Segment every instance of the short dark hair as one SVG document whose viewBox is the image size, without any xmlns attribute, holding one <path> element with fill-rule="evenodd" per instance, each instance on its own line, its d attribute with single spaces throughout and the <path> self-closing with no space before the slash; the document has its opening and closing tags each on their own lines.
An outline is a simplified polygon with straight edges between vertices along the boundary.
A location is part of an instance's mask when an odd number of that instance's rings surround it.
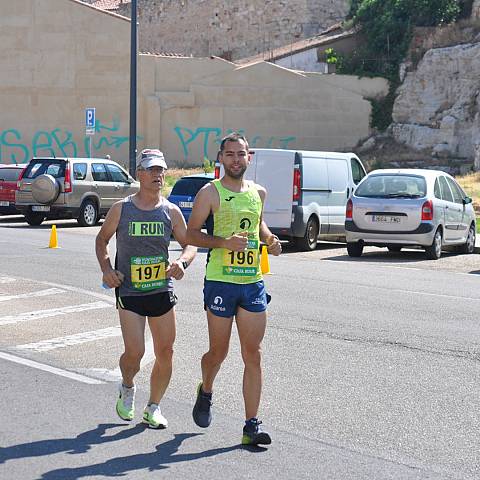
<svg viewBox="0 0 480 480">
<path fill-rule="evenodd" d="M 248 151 L 249 147 L 248 142 L 245 136 L 237 132 L 232 132 L 226 136 L 221 140 L 220 147 L 220 153 L 224 152 L 225 144 L 228 142 L 237 142 L 241 141 L 245 142 Z"/>
</svg>

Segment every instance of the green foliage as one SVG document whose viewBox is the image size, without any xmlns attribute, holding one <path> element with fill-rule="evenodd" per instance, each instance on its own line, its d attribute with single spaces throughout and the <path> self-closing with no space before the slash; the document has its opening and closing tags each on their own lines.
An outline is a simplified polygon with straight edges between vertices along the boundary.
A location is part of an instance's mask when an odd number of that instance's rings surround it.
<svg viewBox="0 0 480 480">
<path fill-rule="evenodd" d="M 203 169 L 205 173 L 209 173 L 213 172 L 215 167 L 215 163 L 209 160 L 208 157 L 204 157 L 203 165 Z"/>
<path fill-rule="evenodd" d="M 338 56 L 336 53 L 333 48 L 327 48 L 324 52 L 326 56 L 326 63 L 331 64 L 337 64 L 338 62 Z"/>
</svg>

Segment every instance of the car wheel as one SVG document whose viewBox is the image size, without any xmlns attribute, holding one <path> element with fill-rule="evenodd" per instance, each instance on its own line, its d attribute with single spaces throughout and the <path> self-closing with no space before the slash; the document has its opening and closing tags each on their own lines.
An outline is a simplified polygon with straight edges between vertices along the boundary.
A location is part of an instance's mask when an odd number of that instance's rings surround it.
<svg viewBox="0 0 480 480">
<path fill-rule="evenodd" d="M 442 247 L 442 233 L 440 229 L 438 229 L 435 234 L 433 240 L 432 245 L 429 246 L 425 248 L 425 252 L 427 259 L 436 260 L 440 258 L 441 257 Z"/>
<path fill-rule="evenodd" d="M 33 212 L 29 210 L 29 211 L 25 212 L 24 216 L 28 224 L 32 226 L 36 226 L 41 225 L 45 218 L 45 215 L 40 212 Z"/>
<path fill-rule="evenodd" d="M 311 251 L 315 250 L 318 242 L 319 226 L 318 221 L 314 217 L 310 217 L 307 223 L 305 233 L 303 237 L 296 237 L 295 242 L 298 248 L 304 251 Z"/>
<path fill-rule="evenodd" d="M 476 237 L 475 226 L 472 224 L 470 227 L 465 244 L 464 243 L 461 247 L 461 252 L 467 254 L 471 254 L 474 252 L 475 246 Z"/>
<path fill-rule="evenodd" d="M 402 248 L 402 246 L 392 245 L 387 247 L 390 252 L 400 252 Z"/>
<path fill-rule="evenodd" d="M 89 226 L 94 226 L 97 222 L 99 214 L 98 209 L 95 202 L 91 200 L 87 200 L 82 203 L 80 208 L 79 215 L 77 219 L 79 225 L 86 227 Z"/>
<path fill-rule="evenodd" d="M 347 242 L 347 251 L 349 256 L 352 257 L 359 257 L 362 255 L 364 246 L 362 241 L 357 241 L 359 242 Z"/>
</svg>

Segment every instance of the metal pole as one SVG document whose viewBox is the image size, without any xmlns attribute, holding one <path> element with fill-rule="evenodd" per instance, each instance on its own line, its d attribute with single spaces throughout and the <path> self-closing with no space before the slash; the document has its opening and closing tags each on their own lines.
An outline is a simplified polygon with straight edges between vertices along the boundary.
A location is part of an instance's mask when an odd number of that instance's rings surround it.
<svg viewBox="0 0 480 480">
<path fill-rule="evenodd" d="M 129 172 L 135 179 L 136 161 L 137 118 L 137 0 L 132 0 L 131 5 L 131 52 L 130 71 L 130 121 L 129 144 Z"/>
</svg>

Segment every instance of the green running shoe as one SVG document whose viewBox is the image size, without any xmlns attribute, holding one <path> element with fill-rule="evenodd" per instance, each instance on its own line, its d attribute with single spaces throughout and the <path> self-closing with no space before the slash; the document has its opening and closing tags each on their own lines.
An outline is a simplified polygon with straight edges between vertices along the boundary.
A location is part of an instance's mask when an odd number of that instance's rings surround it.
<svg viewBox="0 0 480 480">
<path fill-rule="evenodd" d="M 119 417 L 124 420 L 129 421 L 133 420 L 134 414 L 134 406 L 136 387 L 134 386 L 129 388 L 120 383 L 119 386 L 119 397 L 116 403 L 116 411 Z"/>
<path fill-rule="evenodd" d="M 245 422 L 245 425 L 243 429 L 242 445 L 267 445 L 271 444 L 271 438 L 269 434 L 261 429 L 260 426 L 263 423 L 256 418 L 251 418 Z"/>
<path fill-rule="evenodd" d="M 162 415 L 161 410 L 159 405 L 155 403 L 146 406 L 144 410 L 142 422 L 146 424 L 151 428 L 160 429 L 164 429 L 168 427 L 168 422 L 166 418 Z"/>
</svg>

